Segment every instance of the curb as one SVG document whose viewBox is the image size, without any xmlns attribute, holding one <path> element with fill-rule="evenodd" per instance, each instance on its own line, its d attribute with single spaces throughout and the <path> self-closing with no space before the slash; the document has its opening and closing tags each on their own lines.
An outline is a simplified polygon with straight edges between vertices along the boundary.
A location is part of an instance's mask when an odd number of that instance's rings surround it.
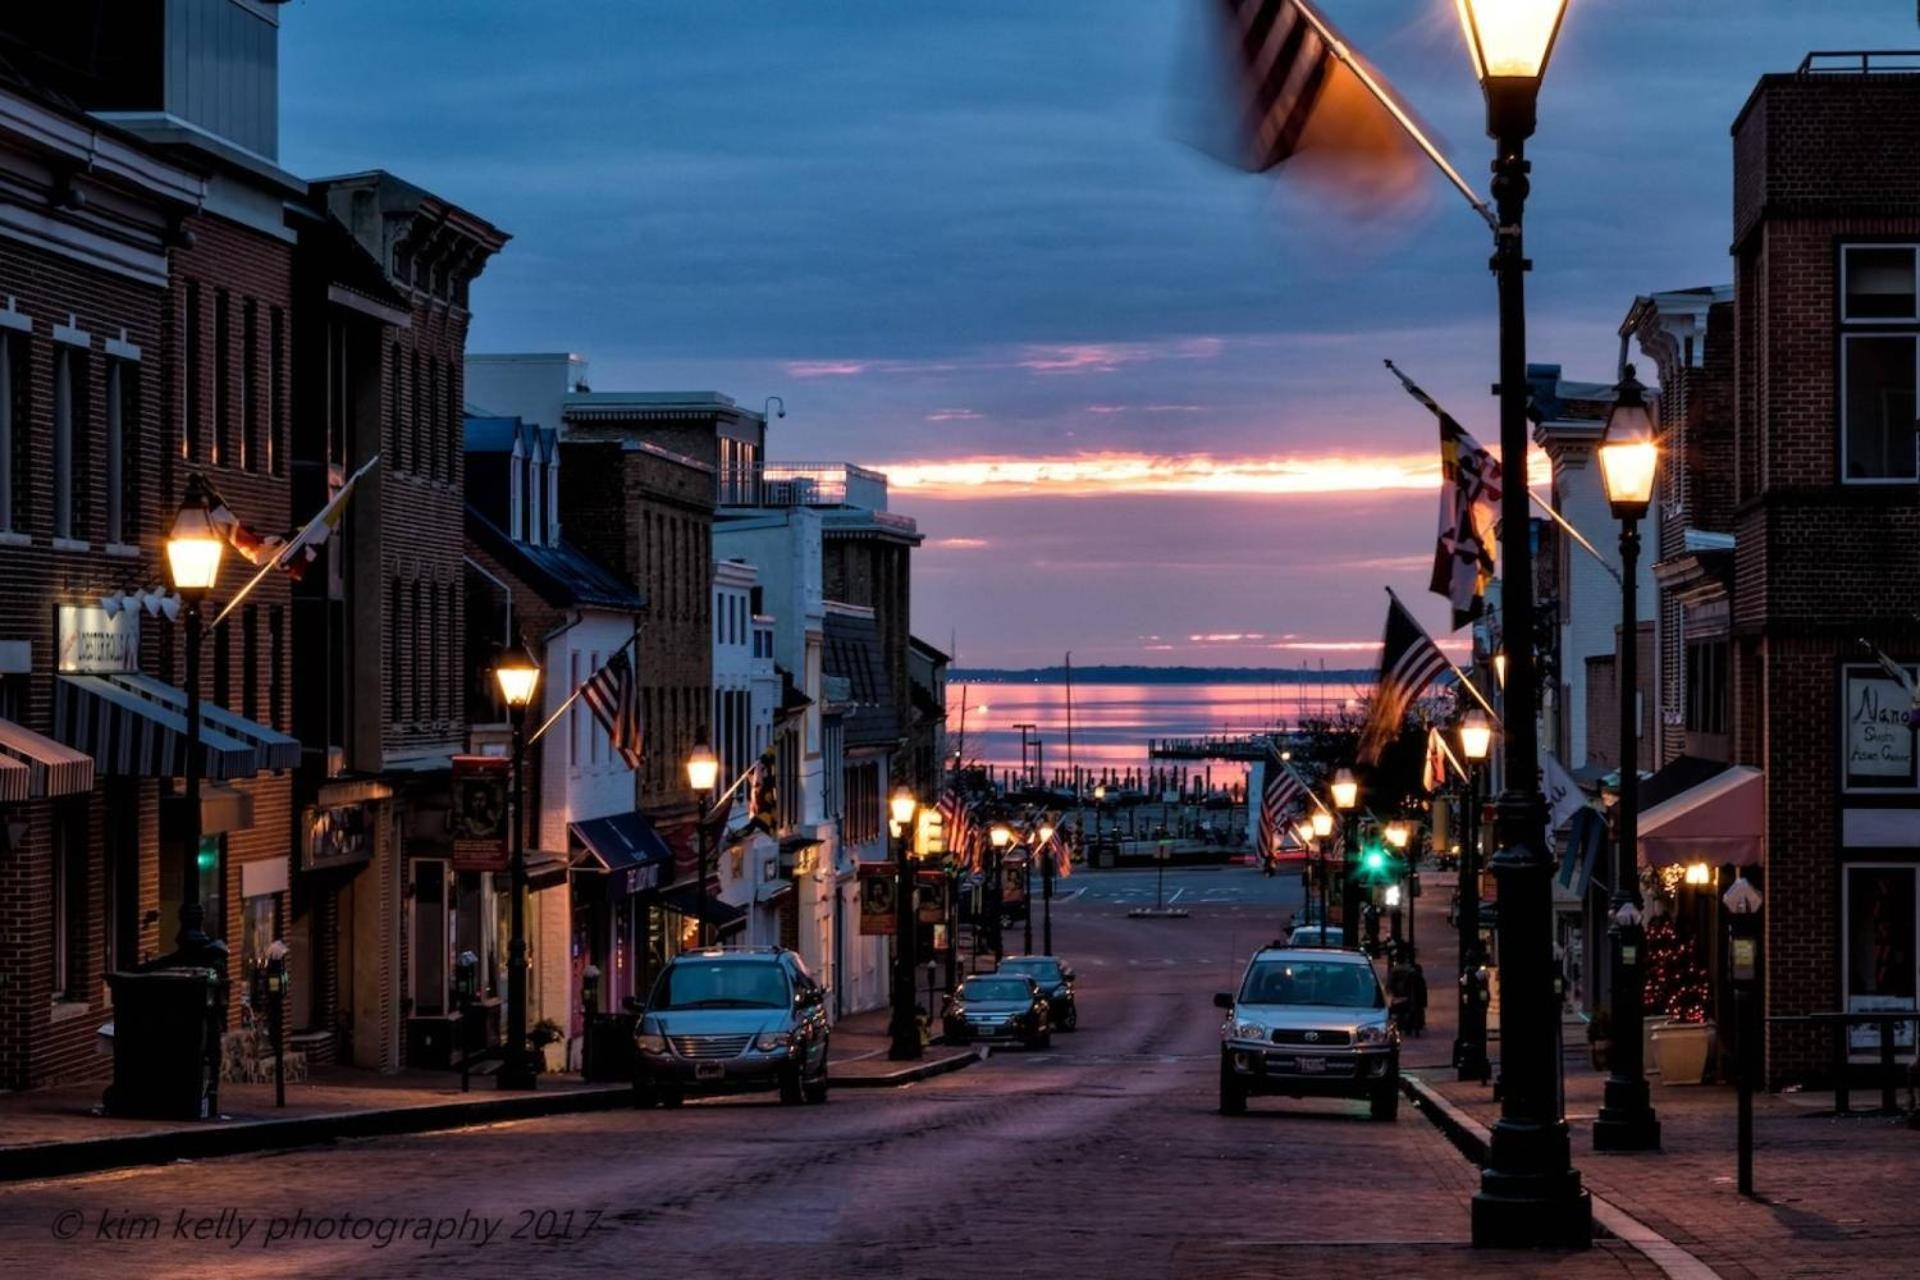
<svg viewBox="0 0 1920 1280">
<path fill-rule="evenodd" d="M 1595 1225 L 1631 1245 L 1672 1280 L 1721 1280 L 1717 1273 L 1685 1249 L 1662 1236 L 1589 1187 Z M 1490 1131 L 1419 1078 L 1402 1073 L 1400 1078 L 1402 1090 L 1457 1149 L 1475 1164 L 1485 1164 Z"/>
<path fill-rule="evenodd" d="M 983 1060 L 981 1052 L 976 1049 L 972 1052 L 925 1062 L 882 1075 L 860 1076 L 836 1076 L 832 1078 L 832 1088 L 837 1089 L 886 1088 L 903 1086 L 963 1069 Z"/>
<path fill-rule="evenodd" d="M 246 1121 L 224 1125 L 0 1148 L 0 1183 L 39 1179 L 299 1147 L 329 1145 L 341 1139 L 392 1136 L 455 1129 L 480 1124 L 618 1108 L 630 1105 L 631 1088 L 625 1084 L 587 1087 L 545 1094 L 518 1094 L 467 1102 L 434 1103 L 402 1108 L 326 1113 L 295 1118 Z"/>
</svg>

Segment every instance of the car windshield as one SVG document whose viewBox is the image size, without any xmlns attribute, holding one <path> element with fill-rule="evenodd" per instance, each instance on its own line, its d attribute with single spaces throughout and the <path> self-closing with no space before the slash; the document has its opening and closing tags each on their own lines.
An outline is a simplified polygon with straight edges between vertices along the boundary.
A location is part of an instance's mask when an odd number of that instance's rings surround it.
<svg viewBox="0 0 1920 1280">
<path fill-rule="evenodd" d="M 1030 975 L 1042 984 L 1057 983 L 1063 980 L 1060 965 L 1056 960 L 1011 960 L 1000 966 L 999 972 L 1012 975 Z"/>
<path fill-rule="evenodd" d="M 787 981 L 779 965 L 773 963 L 728 961 L 684 961 L 669 966 L 660 978 L 649 1007 L 654 1010 L 744 1008 L 785 1008 L 789 1002 Z"/>
<path fill-rule="evenodd" d="M 1383 1008 L 1384 999 L 1371 968 L 1363 964 L 1291 959 L 1257 961 L 1249 968 L 1237 1001 L 1242 1004 L 1311 1005 L 1351 1008 Z"/>
<path fill-rule="evenodd" d="M 1025 979 L 1005 978 L 977 978 L 968 980 L 963 986 L 961 996 L 967 1000 L 988 1002 L 1011 1001 L 1027 1001 L 1030 997 L 1030 989 Z"/>
</svg>

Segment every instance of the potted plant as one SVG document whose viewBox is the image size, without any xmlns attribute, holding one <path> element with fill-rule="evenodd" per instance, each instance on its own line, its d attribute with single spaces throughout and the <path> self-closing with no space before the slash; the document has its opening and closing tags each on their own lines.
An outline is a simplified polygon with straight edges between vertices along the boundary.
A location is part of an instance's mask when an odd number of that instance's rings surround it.
<svg viewBox="0 0 1920 1280">
<path fill-rule="evenodd" d="M 1666 1020 L 1648 1030 L 1651 1046 L 1650 1064 L 1656 1064 L 1664 1085 L 1698 1084 L 1703 1080 L 1716 1033 L 1707 1013 L 1709 989 L 1707 976 L 1690 943 L 1679 936 L 1670 919 L 1661 919 L 1647 926 L 1645 937 L 1645 1006 L 1649 1014 L 1660 1013 Z"/>
<path fill-rule="evenodd" d="M 1592 1068 L 1597 1071 L 1607 1071 L 1610 1067 L 1610 1056 L 1612 1044 L 1612 1033 L 1610 1013 L 1603 1009 L 1594 1014 L 1587 1024 L 1586 1031 Z"/>
</svg>

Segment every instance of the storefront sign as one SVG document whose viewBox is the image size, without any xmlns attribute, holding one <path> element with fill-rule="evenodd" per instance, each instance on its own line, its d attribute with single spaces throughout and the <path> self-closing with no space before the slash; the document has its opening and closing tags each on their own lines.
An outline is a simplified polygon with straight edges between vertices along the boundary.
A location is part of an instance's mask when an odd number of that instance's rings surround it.
<svg viewBox="0 0 1920 1280">
<path fill-rule="evenodd" d="M 373 831 L 369 808 L 362 803 L 318 808 L 309 805 L 302 813 L 301 868 L 310 871 L 357 864 L 370 860 L 373 854 Z"/>
<path fill-rule="evenodd" d="M 453 870 L 460 871 L 500 872 L 508 869 L 509 849 L 508 785 L 512 763 L 504 757 L 456 755 L 452 759 L 450 820 Z"/>
<path fill-rule="evenodd" d="M 1913 701 L 1904 688 L 1877 667 L 1850 666 L 1845 669 L 1844 685 L 1845 749 L 1844 777 L 1846 790 L 1914 790 L 1920 781 L 1915 772 L 1914 731 L 1907 720 Z"/>
<path fill-rule="evenodd" d="M 856 867 L 860 892 L 860 933 L 864 936 L 891 935 L 897 932 L 898 872 L 893 864 L 882 862 L 862 862 Z"/>
<path fill-rule="evenodd" d="M 58 609 L 58 671 L 67 673 L 132 672 L 137 670 L 138 642 L 138 610 L 123 608 L 111 614 L 97 606 L 61 605 Z"/>
</svg>

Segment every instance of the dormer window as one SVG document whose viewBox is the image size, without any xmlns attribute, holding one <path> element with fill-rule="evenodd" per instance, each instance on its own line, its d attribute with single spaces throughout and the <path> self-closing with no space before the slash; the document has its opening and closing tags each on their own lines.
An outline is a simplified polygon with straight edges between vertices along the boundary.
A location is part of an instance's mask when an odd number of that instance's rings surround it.
<svg viewBox="0 0 1920 1280">
<path fill-rule="evenodd" d="M 520 439 L 516 436 L 508 464 L 509 488 L 508 516 L 507 531 L 511 537 L 520 538 L 524 527 L 524 453 Z"/>
</svg>

